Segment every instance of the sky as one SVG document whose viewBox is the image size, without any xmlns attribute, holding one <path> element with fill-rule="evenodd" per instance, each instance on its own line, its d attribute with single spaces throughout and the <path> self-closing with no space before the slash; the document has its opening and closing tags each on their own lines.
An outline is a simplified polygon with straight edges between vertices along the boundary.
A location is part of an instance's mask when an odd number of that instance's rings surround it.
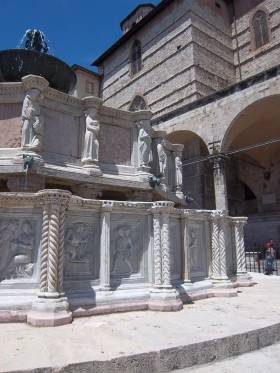
<svg viewBox="0 0 280 373">
<path fill-rule="evenodd" d="M 49 41 L 50 53 L 63 60 L 70 65 L 75 64 L 79 64 L 89 69 L 91 62 L 95 59 L 113 44 L 122 34 L 119 24 L 135 7 L 142 3 L 149 2 L 144 0 L 42 0 L 0 0 L 1 10 L 0 35 L 0 50 L 14 48 L 18 46 L 26 29 L 35 28 L 42 30 Z M 153 3 L 158 4 L 160 0 L 154 0 Z"/>
</svg>

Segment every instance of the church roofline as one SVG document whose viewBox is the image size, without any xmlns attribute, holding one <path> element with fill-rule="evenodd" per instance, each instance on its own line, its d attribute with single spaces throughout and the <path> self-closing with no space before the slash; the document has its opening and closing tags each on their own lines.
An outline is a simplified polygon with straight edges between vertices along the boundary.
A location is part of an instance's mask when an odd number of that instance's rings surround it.
<svg viewBox="0 0 280 373">
<path fill-rule="evenodd" d="M 122 20 L 120 24 L 121 28 L 122 28 L 124 23 L 131 17 L 142 7 L 151 7 L 156 8 L 156 6 L 152 3 L 142 3 L 140 4 L 127 16 Z"/>
<path fill-rule="evenodd" d="M 133 35 L 144 26 L 149 22 L 162 11 L 174 1 L 175 0 L 162 0 L 158 5 L 139 22 L 120 38 L 107 50 L 99 57 L 94 61 L 92 63 L 93 66 L 98 66 L 108 57 L 118 48 L 128 40 Z M 148 5 L 146 4 L 140 4 L 139 6 Z M 133 13 L 136 10 L 134 9 Z M 121 21 L 124 22 L 125 20 Z"/>
</svg>

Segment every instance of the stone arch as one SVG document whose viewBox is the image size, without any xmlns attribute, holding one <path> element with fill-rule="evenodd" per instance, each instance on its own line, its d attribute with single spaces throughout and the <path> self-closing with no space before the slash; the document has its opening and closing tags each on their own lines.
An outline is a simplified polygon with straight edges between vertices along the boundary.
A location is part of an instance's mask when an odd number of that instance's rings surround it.
<svg viewBox="0 0 280 373">
<path fill-rule="evenodd" d="M 279 124 L 280 112 L 280 95 L 272 95 L 257 101 L 249 105 L 236 116 L 228 128 L 224 137 L 222 145 L 222 151 L 229 155 L 226 168 L 227 191 L 230 215 L 244 215 L 249 217 L 249 224 L 246 231 L 250 240 L 255 236 L 259 238 L 254 241 L 266 241 L 267 229 L 269 228 L 270 236 L 278 243 L 280 243 L 280 193 L 279 189 L 280 177 L 280 128 Z M 242 188 L 240 182 L 244 183 L 254 194 L 256 198 L 246 199 L 246 188 Z M 268 228 L 265 224 L 268 218 L 270 216 L 270 222 Z M 258 231 L 254 230 L 256 226 L 256 221 L 258 221 Z"/>
<path fill-rule="evenodd" d="M 250 123 L 257 119 L 259 121 L 264 119 L 264 115 L 273 115 L 275 120 L 280 108 L 278 108 L 280 101 L 280 95 L 271 95 L 258 100 L 254 101 L 244 108 L 239 112 L 235 116 L 231 121 L 228 126 L 223 137 L 221 147 L 222 152 L 226 152 L 230 150 L 233 138 L 238 135 L 246 129 L 250 127 Z"/>
<path fill-rule="evenodd" d="M 215 202 L 213 176 L 212 167 L 207 159 L 209 152 L 207 145 L 201 137 L 192 131 L 184 130 L 173 132 L 167 136 L 167 140 L 172 143 L 183 144 L 184 148 L 182 156 L 183 172 L 183 193 L 193 199 L 193 202 L 190 202 L 189 207 L 192 208 L 200 208 L 211 209 L 215 207 Z"/>
</svg>

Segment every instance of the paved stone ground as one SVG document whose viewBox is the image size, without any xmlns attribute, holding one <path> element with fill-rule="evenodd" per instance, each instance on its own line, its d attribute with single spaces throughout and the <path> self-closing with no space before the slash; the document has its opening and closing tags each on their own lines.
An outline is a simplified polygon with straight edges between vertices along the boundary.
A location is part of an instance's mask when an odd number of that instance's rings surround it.
<svg viewBox="0 0 280 373">
<path fill-rule="evenodd" d="M 198 367 L 188 368 L 180 370 L 172 371 L 175 373 L 183 373 L 187 372 L 192 373 L 265 373 L 263 372 L 272 373 L 280 373 L 280 344 L 276 344 L 271 346 L 270 346 L 254 352 L 248 353 L 229 359 L 210 364 L 208 364 Z"/>
<path fill-rule="evenodd" d="M 183 311 L 175 313 L 143 312 L 135 312 L 76 319 L 73 324 L 56 328 L 36 328 L 23 324 L 0 324 L 0 372 L 18 371 L 29 370 L 42 367 L 59 367 L 82 362 L 103 361 L 132 355 L 152 352 L 213 340 L 235 334 L 242 333 L 280 323 L 280 278 L 275 276 L 266 276 L 259 274 L 254 274 L 254 280 L 259 283 L 252 288 L 240 288 L 239 296 L 232 298 L 214 298 L 198 301 L 193 304 L 185 306 Z M 76 368 L 70 372 L 92 372 L 96 370 L 80 370 Z M 131 372 L 145 372 L 156 371 L 142 368 Z M 103 368 L 102 372 L 122 371 Z M 146 354 L 145 361 L 150 357 Z M 184 367 L 179 364 L 177 368 Z"/>
</svg>

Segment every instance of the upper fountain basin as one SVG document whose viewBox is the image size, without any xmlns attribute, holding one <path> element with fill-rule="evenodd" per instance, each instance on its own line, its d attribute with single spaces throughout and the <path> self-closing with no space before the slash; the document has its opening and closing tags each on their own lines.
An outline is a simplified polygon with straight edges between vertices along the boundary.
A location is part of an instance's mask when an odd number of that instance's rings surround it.
<svg viewBox="0 0 280 373">
<path fill-rule="evenodd" d="M 33 50 L 21 49 L 11 49 L 0 51 L 0 82 L 17 82 L 21 81 L 22 77 L 29 75 L 36 75 L 44 77 L 49 83 L 50 87 L 65 93 L 72 93 L 76 83 L 76 76 L 73 70 L 66 63 L 51 55 Z"/>
</svg>

